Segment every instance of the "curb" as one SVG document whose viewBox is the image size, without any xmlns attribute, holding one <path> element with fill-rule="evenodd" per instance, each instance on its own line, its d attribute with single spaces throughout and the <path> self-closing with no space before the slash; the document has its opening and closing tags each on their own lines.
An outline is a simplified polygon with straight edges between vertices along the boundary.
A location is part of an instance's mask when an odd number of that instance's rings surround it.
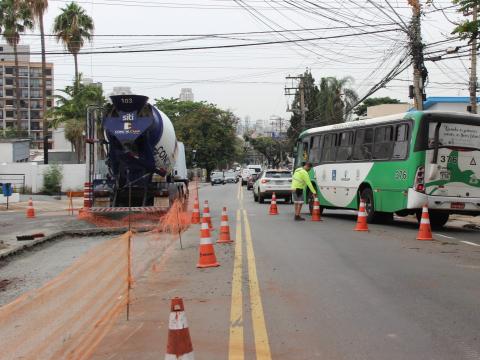
<svg viewBox="0 0 480 360">
<path fill-rule="evenodd" d="M 124 233 L 128 231 L 128 227 L 122 227 L 118 228 L 92 228 L 88 229 L 66 230 L 59 231 L 39 239 L 33 240 L 0 253 L 0 260 L 2 260 L 20 254 L 20 253 L 31 249 L 41 244 L 57 240 L 67 236 L 88 236 L 111 235 L 119 235 Z M 133 230 L 133 232 L 147 232 L 152 230 L 152 227 L 142 227 Z"/>
</svg>

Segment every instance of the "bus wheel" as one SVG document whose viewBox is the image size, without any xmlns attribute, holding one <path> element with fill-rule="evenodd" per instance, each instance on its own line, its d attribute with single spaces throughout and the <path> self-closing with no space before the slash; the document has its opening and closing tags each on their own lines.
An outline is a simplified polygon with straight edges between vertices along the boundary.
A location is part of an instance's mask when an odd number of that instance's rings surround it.
<svg viewBox="0 0 480 360">
<path fill-rule="evenodd" d="M 449 213 L 440 211 L 430 210 L 429 211 L 429 216 L 431 227 L 437 229 L 442 228 L 448 221 L 449 217 Z M 419 223 L 421 220 L 421 210 L 416 213 L 416 216 Z"/>
<path fill-rule="evenodd" d="M 365 209 L 367 216 L 367 221 L 368 223 L 372 223 L 376 221 L 378 217 L 378 213 L 376 212 L 375 211 L 374 199 L 372 190 L 368 186 L 361 191 L 360 197 L 365 201 Z"/>
</svg>

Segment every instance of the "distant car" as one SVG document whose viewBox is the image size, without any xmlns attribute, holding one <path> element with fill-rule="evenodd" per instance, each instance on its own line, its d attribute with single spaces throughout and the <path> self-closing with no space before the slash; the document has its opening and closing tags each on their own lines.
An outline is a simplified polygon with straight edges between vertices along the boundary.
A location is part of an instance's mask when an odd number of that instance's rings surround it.
<svg viewBox="0 0 480 360">
<path fill-rule="evenodd" d="M 225 184 L 225 180 L 224 176 L 222 172 L 213 172 L 211 175 L 211 185 L 213 186 L 217 184 Z"/>
<path fill-rule="evenodd" d="M 251 174 L 247 179 L 247 190 L 249 190 L 253 189 L 253 186 L 255 182 L 258 178 L 259 174 L 254 173 L 256 174 Z"/>
<path fill-rule="evenodd" d="M 247 169 L 249 169 L 251 173 L 257 173 L 257 174 L 261 172 L 262 172 L 262 166 L 260 165 L 249 165 L 248 164 Z"/>
<path fill-rule="evenodd" d="M 226 172 L 224 176 L 224 179 L 225 183 L 235 183 L 237 182 L 237 178 L 235 172 Z"/>
<path fill-rule="evenodd" d="M 288 203 L 292 201 L 291 191 L 292 173 L 288 170 L 272 170 L 263 171 L 253 185 L 253 192 L 254 200 L 263 203 L 266 198 L 271 198 L 274 191 L 278 200 L 282 198 Z"/>
<path fill-rule="evenodd" d="M 250 176 L 252 172 L 248 169 L 243 169 L 241 173 L 242 182 L 241 184 L 242 186 L 247 184 L 247 180 L 249 176 Z"/>
</svg>

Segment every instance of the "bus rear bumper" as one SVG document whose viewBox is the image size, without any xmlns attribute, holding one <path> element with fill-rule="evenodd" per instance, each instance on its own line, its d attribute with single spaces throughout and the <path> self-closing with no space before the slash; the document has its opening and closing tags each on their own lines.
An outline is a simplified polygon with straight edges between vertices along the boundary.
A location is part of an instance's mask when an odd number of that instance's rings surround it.
<svg viewBox="0 0 480 360">
<path fill-rule="evenodd" d="M 424 194 L 409 188 L 408 193 L 407 209 L 420 209 L 423 205 L 427 204 L 429 209 L 442 210 L 448 210 L 452 212 L 480 212 L 480 197 L 456 197 L 434 196 Z"/>
</svg>

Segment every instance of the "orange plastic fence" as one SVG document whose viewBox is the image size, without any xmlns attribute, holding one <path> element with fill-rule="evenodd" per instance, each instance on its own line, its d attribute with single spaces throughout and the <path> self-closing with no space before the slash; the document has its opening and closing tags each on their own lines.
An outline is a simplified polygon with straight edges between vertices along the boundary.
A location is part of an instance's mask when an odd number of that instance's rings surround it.
<svg viewBox="0 0 480 360">
<path fill-rule="evenodd" d="M 118 313 L 123 309 L 127 302 L 129 253 L 128 249 L 131 232 L 104 242 L 94 247 L 57 277 L 42 287 L 24 294 L 13 302 L 0 308 L 0 358 L 5 359 L 86 359 L 113 323 Z"/>
</svg>

